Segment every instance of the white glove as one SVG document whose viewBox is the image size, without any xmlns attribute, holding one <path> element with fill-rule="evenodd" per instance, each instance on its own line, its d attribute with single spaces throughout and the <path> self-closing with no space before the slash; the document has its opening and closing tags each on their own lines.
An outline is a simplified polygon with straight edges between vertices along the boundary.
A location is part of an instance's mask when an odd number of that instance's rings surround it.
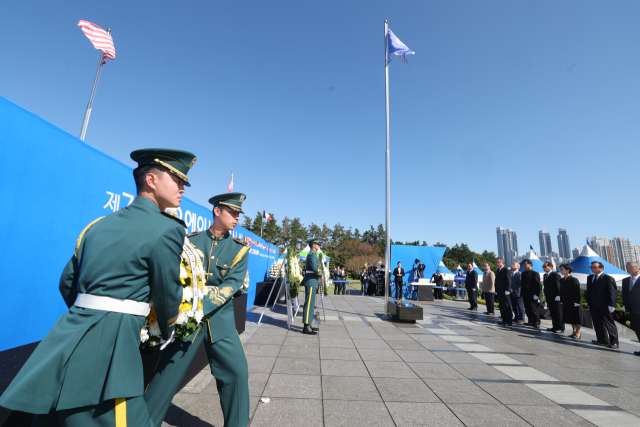
<svg viewBox="0 0 640 427">
<path fill-rule="evenodd" d="M 472 288 L 472 291 L 476 291 L 476 288 Z"/>
<path fill-rule="evenodd" d="M 510 293 L 509 291 L 505 291 L 505 295 L 507 296 L 511 294 Z"/>
<path fill-rule="evenodd" d="M 578 303 L 574 303 L 574 307 L 578 307 L 581 305 Z"/>
<path fill-rule="evenodd" d="M 623 306 L 623 309 L 626 313 L 626 309 L 625 306 Z"/>
<path fill-rule="evenodd" d="M 538 296 L 536 295 L 533 296 L 534 300 L 538 300 Z"/>
<path fill-rule="evenodd" d="M 560 301 L 560 296 L 556 296 L 555 299 L 555 301 Z"/>
<path fill-rule="evenodd" d="M 615 307 L 613 307 L 609 306 L 608 308 L 611 314 L 615 309 Z"/>
<path fill-rule="evenodd" d="M 166 340 L 162 339 L 161 340 L 161 345 L 160 349 L 161 351 L 165 349 L 168 345 L 175 341 L 174 336 L 175 330 L 173 330 L 169 340 L 164 341 Z"/>
</svg>

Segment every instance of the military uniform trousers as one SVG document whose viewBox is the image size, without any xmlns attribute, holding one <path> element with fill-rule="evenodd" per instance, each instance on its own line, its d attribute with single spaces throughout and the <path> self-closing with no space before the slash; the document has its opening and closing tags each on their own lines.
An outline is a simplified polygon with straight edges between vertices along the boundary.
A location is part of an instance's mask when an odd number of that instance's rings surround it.
<svg viewBox="0 0 640 427">
<path fill-rule="evenodd" d="M 43 415 L 35 415 L 32 422 L 32 427 L 85 427 L 89 426 L 106 427 L 132 427 L 136 426 L 147 427 L 154 427 L 151 418 L 147 410 L 147 406 L 142 396 L 124 399 L 111 399 L 106 401 L 101 404 L 58 411 L 52 410 L 49 414 Z"/>
<path fill-rule="evenodd" d="M 154 427 L 161 427 L 165 416 L 181 382 L 203 341 L 209 362 L 212 374 L 215 378 L 221 406 L 224 417 L 224 427 L 246 427 L 250 422 L 250 406 L 248 384 L 248 365 L 242 344 L 236 331 L 231 334 L 217 341 L 212 343 L 209 334 L 209 322 L 202 325 L 195 333 L 181 341 L 173 343 L 164 350 L 158 363 L 154 377 L 148 387 L 144 396 Z M 212 394 L 211 398 L 216 399 Z"/>
<path fill-rule="evenodd" d="M 303 315 L 303 324 L 311 324 L 314 319 L 315 307 L 316 301 L 315 303 L 316 297 L 317 289 L 312 287 L 305 286 L 305 303 Z"/>
</svg>

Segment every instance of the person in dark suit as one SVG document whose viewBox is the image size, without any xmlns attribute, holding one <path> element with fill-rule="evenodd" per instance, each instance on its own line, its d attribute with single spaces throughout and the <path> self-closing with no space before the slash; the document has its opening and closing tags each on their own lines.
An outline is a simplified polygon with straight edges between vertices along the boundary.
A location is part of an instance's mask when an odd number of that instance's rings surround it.
<svg viewBox="0 0 640 427">
<path fill-rule="evenodd" d="M 584 323 L 584 311 L 581 303 L 580 284 L 577 278 L 571 276 L 573 268 L 570 264 L 561 264 L 560 271 L 563 277 L 560 281 L 560 295 L 562 304 L 563 316 L 563 322 L 572 324 L 573 332 L 569 337 L 576 339 L 581 339 L 580 331 L 582 323 Z"/>
<path fill-rule="evenodd" d="M 553 271 L 553 265 L 549 262 L 545 262 L 543 268 L 545 272 L 544 279 L 544 292 L 547 302 L 548 307 L 552 320 L 552 328 L 546 329 L 551 332 L 564 332 L 565 330 L 563 319 L 562 306 L 560 292 L 560 277 L 557 273 Z"/>
<path fill-rule="evenodd" d="M 510 301 L 511 285 L 511 273 L 504 265 L 504 260 L 499 258 L 496 262 L 495 285 L 495 291 L 498 298 L 500 312 L 502 320 L 497 323 L 506 325 L 511 326 L 513 321 Z"/>
<path fill-rule="evenodd" d="M 443 277 L 440 271 L 436 270 L 434 274 L 432 276 L 431 281 L 433 284 L 434 282 L 436 287 L 441 287 L 438 289 L 433 289 L 434 298 L 442 300 L 443 298 Z"/>
<path fill-rule="evenodd" d="M 466 275 L 465 287 L 467 291 L 470 306 L 469 310 L 477 311 L 477 293 L 478 273 L 474 271 L 473 266 L 470 262 L 468 265 L 468 271 Z"/>
<path fill-rule="evenodd" d="M 591 270 L 594 274 L 588 276 L 587 281 L 586 301 L 589 307 L 597 340 L 592 340 L 592 343 L 615 349 L 619 348 L 618 339 L 618 332 L 612 314 L 615 309 L 617 298 L 617 287 L 614 279 L 610 276 L 603 273 L 604 265 L 598 261 L 591 262 Z"/>
<path fill-rule="evenodd" d="M 405 272 L 402 266 L 402 262 L 397 262 L 397 268 L 394 269 L 393 273 L 395 285 L 395 295 L 396 299 L 401 299 L 403 294 L 402 292 L 403 288 L 403 283 Z"/>
<path fill-rule="evenodd" d="M 526 259 L 523 264 L 525 271 L 521 273 L 521 292 L 525 309 L 527 316 L 529 322 L 525 325 L 529 325 L 538 330 L 540 326 L 540 317 L 538 309 L 538 305 L 541 288 L 540 277 L 538 273 L 532 270 L 532 264 L 530 260 Z"/>
<path fill-rule="evenodd" d="M 521 274 L 519 270 L 520 264 L 516 262 L 512 262 L 510 274 L 511 276 L 511 290 L 510 297 L 512 310 L 514 315 L 513 320 L 520 324 L 524 324 L 525 318 L 525 309 L 523 299 L 521 295 Z"/>
<path fill-rule="evenodd" d="M 631 313 L 631 324 L 635 331 L 637 337 L 640 341 L 640 280 L 640 269 L 637 262 L 628 262 L 626 265 L 626 270 L 631 276 L 622 280 L 622 284 L 623 302 L 624 310 Z M 640 351 L 633 352 L 636 356 L 640 356 Z"/>
</svg>

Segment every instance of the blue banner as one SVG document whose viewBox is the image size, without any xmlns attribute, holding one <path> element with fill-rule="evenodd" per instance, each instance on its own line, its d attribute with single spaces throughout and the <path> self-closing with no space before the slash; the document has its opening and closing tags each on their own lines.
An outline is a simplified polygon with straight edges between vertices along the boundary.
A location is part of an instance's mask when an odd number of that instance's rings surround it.
<svg viewBox="0 0 640 427">
<path fill-rule="evenodd" d="M 135 198 L 136 191 L 131 168 L 99 151 L 79 139 L 0 96 L 0 154 L 5 160 L 2 173 L 5 182 L 0 231 L 0 247 L 2 255 L 0 263 L 0 293 L 3 304 L 0 313 L 0 351 L 40 341 L 62 314 L 68 310 L 58 291 L 59 278 L 63 268 L 73 255 L 77 238 L 86 225 L 94 220 L 127 206 Z M 233 235 L 251 244 L 249 265 L 250 283 L 248 294 L 248 306 L 253 305 L 255 297 L 255 284 L 264 280 L 270 265 L 278 258 L 278 248 L 243 228 L 237 227 Z M 184 198 L 178 215 L 186 222 L 189 232 L 204 230 L 212 224 L 212 210 Z"/>
</svg>

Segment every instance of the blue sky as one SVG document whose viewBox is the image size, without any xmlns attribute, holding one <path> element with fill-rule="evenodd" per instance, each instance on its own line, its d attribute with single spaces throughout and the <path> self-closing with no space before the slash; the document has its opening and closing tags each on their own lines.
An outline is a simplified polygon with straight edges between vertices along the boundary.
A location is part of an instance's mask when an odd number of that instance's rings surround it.
<svg viewBox="0 0 640 427">
<path fill-rule="evenodd" d="M 640 229 L 637 225 L 638 141 L 640 122 L 639 2 L 633 1 L 357 1 L 244 1 L 232 2 L 210 1 L 73 1 L 58 2 L 21 0 L 0 2 L 0 94 L 71 133 L 78 135 L 100 55 L 76 25 L 80 18 L 112 30 L 118 57 L 104 65 L 85 142 L 128 164 L 130 151 L 144 147 L 173 147 L 193 151 L 199 159 L 190 174 L 193 184 L 186 196 L 204 205 L 211 196 L 225 191 L 233 170 L 236 190 L 247 193 L 246 212 L 253 214 L 264 207 L 280 220 L 285 216 L 331 226 L 337 222 L 362 230 L 384 222 L 384 151 L 385 145 L 383 20 L 387 19 L 393 32 L 417 54 L 409 58 L 409 68 L 395 59 L 390 65 L 392 221 L 392 239 L 469 244 L 474 251 L 497 250 L 495 228 L 501 226 L 517 230 L 522 250 L 532 244 L 538 250 L 538 229 L 551 231 L 556 249 L 557 227 L 567 228 L 573 247 L 582 246 L 586 236 L 629 237 L 640 245 Z"/>
</svg>

